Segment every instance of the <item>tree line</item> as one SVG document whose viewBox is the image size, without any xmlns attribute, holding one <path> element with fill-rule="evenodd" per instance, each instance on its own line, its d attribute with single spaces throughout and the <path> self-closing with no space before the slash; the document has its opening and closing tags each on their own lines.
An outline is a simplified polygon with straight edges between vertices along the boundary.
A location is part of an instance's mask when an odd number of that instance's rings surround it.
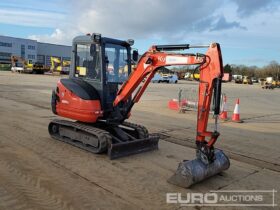
<svg viewBox="0 0 280 210">
<path fill-rule="evenodd" d="M 280 67 L 279 63 L 275 61 L 271 61 L 268 65 L 261 67 L 254 66 L 238 65 L 234 65 L 226 64 L 224 67 L 224 72 L 226 73 L 230 73 L 234 75 L 236 74 L 239 75 L 252 77 L 261 78 L 272 77 L 276 80 L 280 80 Z"/>
</svg>

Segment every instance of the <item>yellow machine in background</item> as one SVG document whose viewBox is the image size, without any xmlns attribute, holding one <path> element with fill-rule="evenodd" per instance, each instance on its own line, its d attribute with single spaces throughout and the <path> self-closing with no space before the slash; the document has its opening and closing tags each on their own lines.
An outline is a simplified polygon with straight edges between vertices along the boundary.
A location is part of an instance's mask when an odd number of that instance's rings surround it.
<svg viewBox="0 0 280 210">
<path fill-rule="evenodd" d="M 188 72 L 186 73 L 185 74 L 184 79 L 191 81 L 195 80 L 199 80 L 200 78 L 200 74 L 198 73 L 192 74 L 194 73 Z"/>
<path fill-rule="evenodd" d="M 31 73 L 32 71 L 32 69 L 33 65 L 29 63 L 24 59 L 18 56 L 11 56 L 11 71 L 13 72 L 17 72 L 22 73 L 20 72 L 27 73 Z"/>
<path fill-rule="evenodd" d="M 63 60 L 63 65 L 62 63 L 63 67 L 70 67 L 71 61 Z"/>
<path fill-rule="evenodd" d="M 196 74 L 192 74 L 191 78 L 197 80 L 201 79 L 200 78 L 200 74 L 198 73 L 194 73 Z"/>
<path fill-rule="evenodd" d="M 250 77 L 246 76 L 244 76 L 242 82 L 244 84 L 248 84 L 252 85 L 253 83 Z"/>
<path fill-rule="evenodd" d="M 261 84 L 262 88 L 265 89 L 270 89 L 279 88 L 280 86 L 280 81 L 273 80 L 275 79 L 272 77 L 266 77 L 266 78 Z"/>
<path fill-rule="evenodd" d="M 49 68 L 44 65 L 40 63 L 36 62 L 33 64 L 31 60 L 27 61 L 24 59 L 18 56 L 11 56 L 11 71 L 14 72 L 25 73 L 29 73 L 44 74 L 44 72 L 49 71 Z"/>
<path fill-rule="evenodd" d="M 65 60 L 64 59 L 61 63 L 61 59 L 56 57 L 52 57 L 50 58 L 51 62 L 51 68 L 50 68 L 52 73 L 57 73 L 61 74 L 59 73 L 69 74 L 71 61 Z"/>
<path fill-rule="evenodd" d="M 62 69 L 61 64 L 61 60 L 59 58 L 55 57 L 52 57 L 50 58 L 51 62 L 51 71 L 54 72 L 61 72 Z"/>
</svg>

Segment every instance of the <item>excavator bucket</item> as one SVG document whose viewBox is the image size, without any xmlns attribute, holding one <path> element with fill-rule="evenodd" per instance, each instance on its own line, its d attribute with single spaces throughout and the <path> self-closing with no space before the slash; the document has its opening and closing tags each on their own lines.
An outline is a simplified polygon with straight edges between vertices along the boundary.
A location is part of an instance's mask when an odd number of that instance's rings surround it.
<svg viewBox="0 0 280 210">
<path fill-rule="evenodd" d="M 185 188 L 189 188 L 192 185 L 202 181 L 223 171 L 228 169 L 230 165 L 230 162 L 228 158 L 223 152 L 222 150 L 215 149 L 215 161 L 208 165 L 204 163 L 198 158 L 193 160 L 187 161 L 182 161 L 179 165 L 175 174 L 168 179 L 168 182 L 175 185 Z"/>
<path fill-rule="evenodd" d="M 111 159 L 115 159 L 135 154 L 141 153 L 158 149 L 158 145 L 159 137 L 157 136 L 150 136 L 150 137 L 143 139 L 139 139 L 131 141 L 124 142 L 113 144 L 108 148 L 108 155 L 110 158 Z"/>
</svg>

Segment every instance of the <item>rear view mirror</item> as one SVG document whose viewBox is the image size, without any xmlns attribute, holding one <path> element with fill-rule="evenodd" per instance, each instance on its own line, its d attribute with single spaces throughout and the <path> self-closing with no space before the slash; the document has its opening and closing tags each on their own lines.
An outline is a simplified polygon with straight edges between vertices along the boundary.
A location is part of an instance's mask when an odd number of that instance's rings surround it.
<svg viewBox="0 0 280 210">
<path fill-rule="evenodd" d="M 138 60 L 138 55 L 139 57 L 138 50 L 133 50 L 132 57 L 133 61 L 137 62 Z"/>
</svg>

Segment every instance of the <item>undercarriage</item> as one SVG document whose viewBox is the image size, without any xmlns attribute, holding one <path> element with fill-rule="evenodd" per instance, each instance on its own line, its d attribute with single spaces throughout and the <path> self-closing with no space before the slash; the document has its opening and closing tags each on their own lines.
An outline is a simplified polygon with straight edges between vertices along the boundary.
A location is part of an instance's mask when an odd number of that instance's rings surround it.
<svg viewBox="0 0 280 210">
<path fill-rule="evenodd" d="M 80 148 L 96 154 L 108 152 L 107 153 L 110 159 L 114 159 L 130 155 L 144 152 L 158 149 L 158 145 L 159 137 L 157 136 L 149 135 L 148 130 L 143 126 L 136 124 L 128 122 L 124 122 L 119 125 L 111 125 L 101 121 L 93 124 L 65 120 L 56 119 L 51 121 L 49 125 L 49 133 L 53 138 L 67 143 Z"/>
</svg>

